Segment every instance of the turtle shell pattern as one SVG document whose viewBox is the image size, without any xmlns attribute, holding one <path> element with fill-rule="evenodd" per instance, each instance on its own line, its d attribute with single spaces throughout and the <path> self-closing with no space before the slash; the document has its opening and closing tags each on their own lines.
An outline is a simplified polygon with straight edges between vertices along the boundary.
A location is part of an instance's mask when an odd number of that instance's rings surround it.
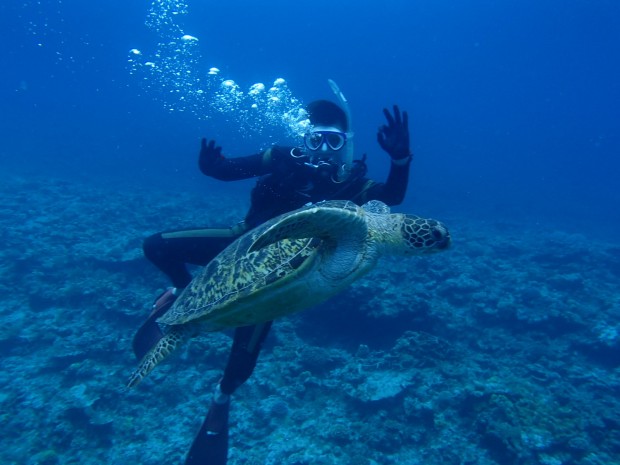
<svg viewBox="0 0 620 465">
<path fill-rule="evenodd" d="M 158 322 L 170 325 L 177 325 L 198 320 L 213 320 L 212 331 L 226 327 L 248 325 L 247 313 L 238 314 L 236 322 L 229 311 L 225 312 L 226 323 L 218 327 L 216 312 L 221 308 L 235 302 L 240 303 L 255 298 L 257 292 L 267 291 L 273 292 L 274 288 L 282 287 L 310 268 L 317 257 L 318 248 L 324 246 L 323 241 L 317 238 L 286 239 L 286 231 L 282 231 L 277 241 L 255 251 L 248 252 L 253 243 L 270 227 L 287 213 L 271 220 L 249 232 L 234 242 L 207 265 L 182 293 L 175 304 Z M 346 210 L 351 214 L 356 216 L 360 215 L 362 208 L 349 201 L 330 201 L 320 203 L 319 206 Z M 269 310 L 258 307 L 256 311 L 265 313 L 264 321 L 270 320 Z M 317 205 L 311 205 L 299 210 L 316 208 Z"/>
</svg>

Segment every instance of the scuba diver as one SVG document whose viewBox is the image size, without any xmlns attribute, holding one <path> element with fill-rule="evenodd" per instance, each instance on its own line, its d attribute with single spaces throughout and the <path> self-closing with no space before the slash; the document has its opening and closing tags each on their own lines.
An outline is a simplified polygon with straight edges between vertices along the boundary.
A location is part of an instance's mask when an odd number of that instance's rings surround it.
<svg viewBox="0 0 620 465">
<path fill-rule="evenodd" d="M 173 287 L 167 290 L 155 300 L 151 314 L 134 337 L 133 346 L 136 357 L 140 360 L 163 334 L 155 321 L 169 309 L 180 292 L 193 279 L 185 264 L 205 265 L 243 233 L 280 214 L 299 208 L 308 203 L 326 200 L 350 200 L 359 205 L 374 199 L 392 206 L 402 203 L 406 192 L 412 155 L 410 150 L 407 112 L 401 112 L 395 104 L 392 112 L 383 110 L 387 123 L 379 128 L 377 139 L 380 146 L 391 158 L 391 168 L 386 182 L 377 182 L 366 177 L 367 168 L 364 155 L 360 160 L 353 160 L 353 135 L 347 101 L 331 79 L 330 84 L 341 105 L 325 100 L 312 101 L 306 108 L 311 125 L 300 147 L 273 146 L 261 153 L 242 157 L 225 157 L 215 141 L 202 139 L 199 157 L 199 167 L 202 173 L 219 180 L 230 181 L 259 177 L 251 195 L 251 206 L 243 222 L 231 228 L 217 229 L 213 228 L 169 231 L 155 234 L 145 239 L 143 246 L 145 256 L 171 279 Z M 230 397 L 252 374 L 263 343 L 270 329 L 272 321 L 256 325 L 236 328 L 230 354 L 222 377 L 217 385 L 206 417 L 186 458 L 186 465 L 223 465 L 227 463 L 228 443 L 228 426 Z"/>
</svg>

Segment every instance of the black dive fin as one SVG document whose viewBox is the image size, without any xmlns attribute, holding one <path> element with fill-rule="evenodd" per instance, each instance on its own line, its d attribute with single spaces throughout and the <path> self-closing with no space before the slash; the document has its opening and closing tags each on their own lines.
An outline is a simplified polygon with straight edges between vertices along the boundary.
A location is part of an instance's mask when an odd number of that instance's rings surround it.
<svg viewBox="0 0 620 465">
<path fill-rule="evenodd" d="M 223 404 L 217 404 L 213 402 L 203 423 L 200 430 L 194 440 L 185 461 L 185 465 L 226 465 L 228 453 L 228 423 L 230 400 Z"/>
<path fill-rule="evenodd" d="M 156 320 L 168 311 L 173 304 L 175 299 L 173 295 L 172 295 L 159 305 L 158 306 L 159 298 L 156 300 L 155 309 L 141 326 L 134 336 L 132 345 L 135 356 L 140 361 L 157 343 L 163 336 L 163 334 Z"/>
<path fill-rule="evenodd" d="M 163 334 L 156 320 L 158 316 L 151 315 L 141 326 L 136 333 L 133 339 L 132 345 L 134 353 L 137 359 L 141 360 L 150 350 L 163 336 Z"/>
</svg>

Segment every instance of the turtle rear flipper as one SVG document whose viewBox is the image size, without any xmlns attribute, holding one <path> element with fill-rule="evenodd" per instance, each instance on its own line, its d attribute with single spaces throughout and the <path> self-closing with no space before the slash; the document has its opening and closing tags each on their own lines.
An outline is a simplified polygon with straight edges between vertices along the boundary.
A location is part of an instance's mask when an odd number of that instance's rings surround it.
<svg viewBox="0 0 620 465">
<path fill-rule="evenodd" d="M 127 384 L 127 388 L 132 388 L 139 384 L 155 367 L 158 364 L 184 342 L 189 338 L 190 334 L 189 328 L 186 326 L 175 326 L 170 329 L 142 359 L 138 367 L 131 376 Z"/>
</svg>

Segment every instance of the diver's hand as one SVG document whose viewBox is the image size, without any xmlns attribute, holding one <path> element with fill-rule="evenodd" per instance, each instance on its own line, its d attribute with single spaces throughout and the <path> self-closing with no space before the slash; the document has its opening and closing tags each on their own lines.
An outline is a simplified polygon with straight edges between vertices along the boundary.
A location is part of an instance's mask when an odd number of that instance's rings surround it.
<svg viewBox="0 0 620 465">
<path fill-rule="evenodd" d="M 215 140 L 211 140 L 207 141 L 204 137 L 201 142 L 201 149 L 199 155 L 199 167 L 201 171 L 205 174 L 209 174 L 210 169 L 218 162 L 216 161 L 223 159 L 224 157 L 221 152 L 222 150 L 221 146 L 216 146 Z"/>
<path fill-rule="evenodd" d="M 393 105 L 394 116 L 392 116 L 387 108 L 383 110 L 385 116 L 388 124 L 380 127 L 378 131 L 377 138 L 379 144 L 383 150 L 387 152 L 394 162 L 404 162 L 410 158 L 411 154 L 409 144 L 408 115 L 406 111 L 402 111 L 402 119 L 401 113 L 397 105 Z"/>
</svg>

